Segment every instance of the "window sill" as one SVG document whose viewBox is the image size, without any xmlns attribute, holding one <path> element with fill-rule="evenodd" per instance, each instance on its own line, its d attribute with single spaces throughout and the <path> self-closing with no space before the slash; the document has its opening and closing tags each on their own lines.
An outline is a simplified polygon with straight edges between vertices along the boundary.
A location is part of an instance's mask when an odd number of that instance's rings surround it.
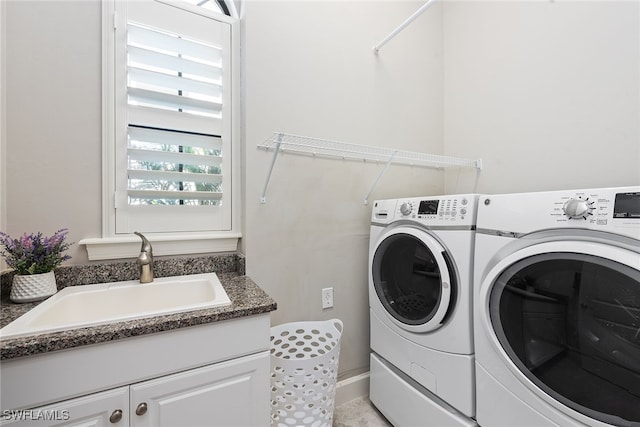
<svg viewBox="0 0 640 427">
<path fill-rule="evenodd" d="M 238 240 L 242 237 L 241 233 L 235 232 L 201 233 L 191 235 L 185 234 L 156 234 L 150 233 L 144 235 L 152 243 L 154 256 L 181 255 L 226 252 L 233 252 L 237 251 Z M 98 238 L 89 238 L 83 239 L 77 243 L 86 246 L 89 261 L 113 259 L 134 258 L 139 254 L 141 245 L 141 238 L 127 235 L 122 237 Z"/>
</svg>

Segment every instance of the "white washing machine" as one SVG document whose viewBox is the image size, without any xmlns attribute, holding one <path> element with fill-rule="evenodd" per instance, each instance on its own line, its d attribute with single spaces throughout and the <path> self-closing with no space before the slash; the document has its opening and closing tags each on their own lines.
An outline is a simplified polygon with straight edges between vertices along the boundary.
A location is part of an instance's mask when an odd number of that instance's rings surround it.
<svg viewBox="0 0 640 427">
<path fill-rule="evenodd" d="M 474 377 L 474 356 L 472 318 L 472 284 L 474 235 L 478 195 L 468 194 L 374 201 L 372 213 L 369 259 L 369 287 L 371 354 L 370 400 L 396 426 L 453 426 L 476 425 L 472 418 L 475 414 Z"/>
<path fill-rule="evenodd" d="M 479 201 L 475 255 L 474 316 L 476 367 L 477 422 L 482 426 L 640 426 L 640 187 L 626 187 L 483 196 Z"/>
</svg>

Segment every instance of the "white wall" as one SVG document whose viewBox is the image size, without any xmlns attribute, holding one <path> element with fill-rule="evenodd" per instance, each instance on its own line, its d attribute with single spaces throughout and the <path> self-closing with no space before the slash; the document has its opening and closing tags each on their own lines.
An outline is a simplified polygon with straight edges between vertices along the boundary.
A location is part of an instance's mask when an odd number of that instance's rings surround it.
<svg viewBox="0 0 640 427">
<path fill-rule="evenodd" d="M 101 229 L 101 9 L 99 1 L 13 1 L 5 1 L 6 12 L 5 31 L 3 35 L 6 85 L 3 93 L 6 103 L 6 122 L 3 127 L 6 137 L 6 164 L 2 166 L 6 177 L 2 187 L 3 198 L 6 197 L 6 231 L 13 236 L 28 232 L 42 231 L 47 236 L 61 228 L 70 228 L 69 240 L 75 242 L 86 237 L 100 237 Z M 75 244 L 69 252 L 75 262 L 86 261 L 85 249 Z"/>
<path fill-rule="evenodd" d="M 640 1 L 602 1 L 548 1 L 446 2 L 444 11 L 445 84 L 444 88 L 445 150 L 447 154 L 465 157 L 482 157 L 485 164 L 478 183 L 478 192 L 495 193 L 640 184 Z M 448 192 L 457 184 L 473 181 L 473 173 L 447 172 L 446 187 Z"/>
<path fill-rule="evenodd" d="M 272 154 L 257 150 L 256 146 L 277 131 L 352 143 L 442 154 L 442 70 L 441 7 L 436 7 L 381 50 L 377 58 L 371 48 L 418 8 L 419 2 L 344 1 L 340 2 L 250 1 L 245 4 L 244 34 L 246 118 L 246 237 L 247 273 L 277 300 L 279 308 L 272 316 L 273 324 L 296 321 L 341 318 L 345 325 L 339 372 L 344 376 L 368 369 L 368 314 L 367 267 L 370 206 L 365 206 L 363 200 L 383 166 L 338 160 L 308 158 L 289 154 L 278 158 L 267 193 L 267 204 L 260 204 L 259 200 Z M 442 172 L 393 165 L 370 199 L 440 193 L 442 189 Z M 321 289 L 325 287 L 335 287 L 335 305 L 333 309 L 321 310 Z"/>
</svg>

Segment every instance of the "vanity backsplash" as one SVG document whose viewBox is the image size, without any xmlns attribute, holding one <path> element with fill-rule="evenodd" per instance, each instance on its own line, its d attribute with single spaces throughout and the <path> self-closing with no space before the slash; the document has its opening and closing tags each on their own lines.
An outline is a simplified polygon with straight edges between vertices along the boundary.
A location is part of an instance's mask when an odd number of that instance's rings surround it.
<svg viewBox="0 0 640 427">
<path fill-rule="evenodd" d="M 245 257 L 240 253 L 186 257 L 156 257 L 154 261 L 154 277 L 163 277 L 214 272 L 218 273 L 235 272 L 241 275 L 245 275 Z M 138 279 L 140 274 L 139 266 L 133 261 L 123 261 L 63 266 L 55 269 L 56 282 L 59 290 L 67 286 L 71 286 L 132 280 Z M 10 292 L 13 274 L 12 270 L 0 274 L 0 298 L 6 302 Z"/>
</svg>

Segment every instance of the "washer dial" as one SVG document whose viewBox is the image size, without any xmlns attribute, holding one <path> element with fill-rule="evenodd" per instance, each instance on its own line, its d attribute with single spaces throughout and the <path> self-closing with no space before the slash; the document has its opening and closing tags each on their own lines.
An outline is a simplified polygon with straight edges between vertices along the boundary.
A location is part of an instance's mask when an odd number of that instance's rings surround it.
<svg viewBox="0 0 640 427">
<path fill-rule="evenodd" d="M 404 202 L 400 207 L 400 211 L 402 214 L 402 215 L 406 216 L 410 215 L 413 209 L 413 208 L 410 202 Z"/>
</svg>

